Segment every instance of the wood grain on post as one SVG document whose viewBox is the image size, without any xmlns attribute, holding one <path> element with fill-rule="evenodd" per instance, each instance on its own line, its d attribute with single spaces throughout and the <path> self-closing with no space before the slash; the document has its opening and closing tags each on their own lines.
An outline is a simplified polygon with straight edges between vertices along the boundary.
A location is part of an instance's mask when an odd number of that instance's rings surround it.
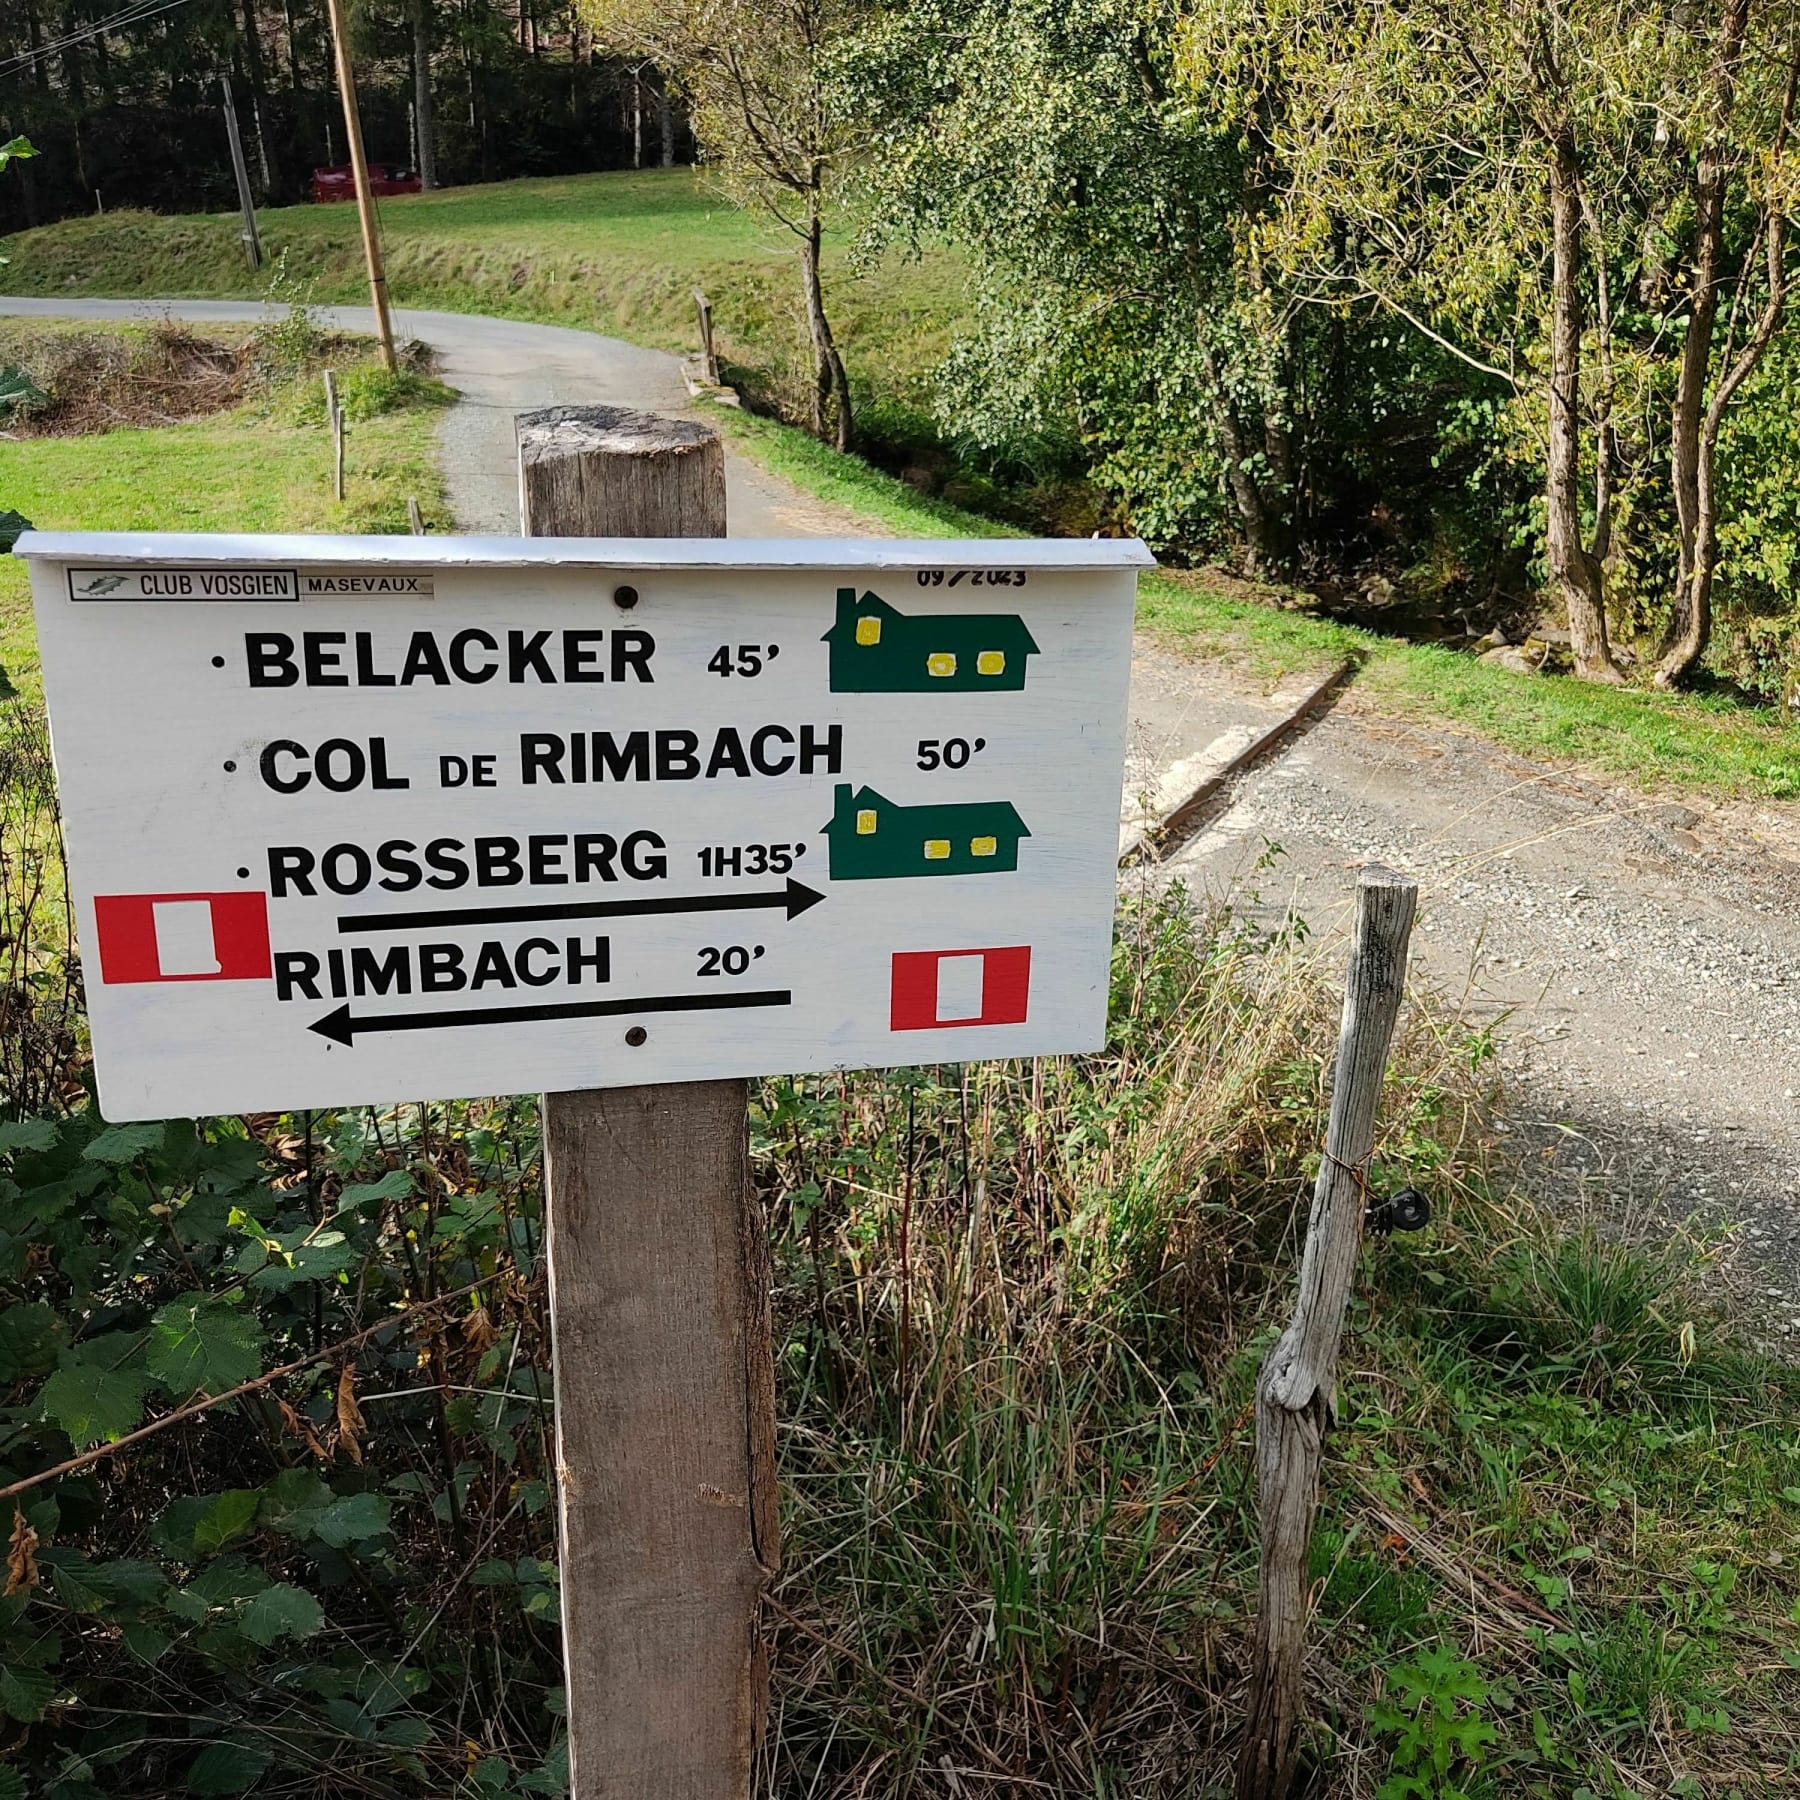
<svg viewBox="0 0 1800 1800">
<path fill-rule="evenodd" d="M 778 1561 L 768 1260 L 763 1220 L 748 1179 L 747 1084 L 733 1080 L 550 1094 L 544 1098 L 547 1240 L 554 1348 L 561 1573 L 573 1800 L 746 1800 L 768 1700 L 759 1599 Z M 726 522 L 723 447 L 709 427 L 613 408 L 553 408 L 518 417 L 522 525 L 526 535 L 724 536 Z"/>
<path fill-rule="evenodd" d="M 1332 1091 L 1325 1153 L 1315 1186 L 1293 1319 L 1262 1364 L 1256 1399 L 1257 1491 L 1262 1540 L 1258 1626 L 1237 1788 L 1238 1800 L 1282 1800 L 1292 1785 L 1303 1706 L 1303 1657 L 1311 1588 L 1310 1559 L 1324 1441 L 1332 1419 L 1343 1321 L 1359 1258 L 1367 1204 L 1363 1171 L 1373 1151 L 1378 1102 L 1403 994 L 1407 954 L 1417 897 L 1416 883 L 1383 867 L 1363 869 Z"/>
</svg>

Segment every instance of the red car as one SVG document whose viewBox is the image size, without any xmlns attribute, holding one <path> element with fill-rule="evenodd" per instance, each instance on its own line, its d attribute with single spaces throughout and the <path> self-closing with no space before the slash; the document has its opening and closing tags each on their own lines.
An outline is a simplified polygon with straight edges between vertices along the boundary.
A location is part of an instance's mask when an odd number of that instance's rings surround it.
<svg viewBox="0 0 1800 1800">
<path fill-rule="evenodd" d="M 355 197 L 354 173 L 350 164 L 313 169 L 311 191 L 314 202 L 353 201 Z M 371 190 L 376 197 L 420 193 L 420 182 L 415 170 L 401 165 L 373 162 L 368 165 Z"/>
</svg>

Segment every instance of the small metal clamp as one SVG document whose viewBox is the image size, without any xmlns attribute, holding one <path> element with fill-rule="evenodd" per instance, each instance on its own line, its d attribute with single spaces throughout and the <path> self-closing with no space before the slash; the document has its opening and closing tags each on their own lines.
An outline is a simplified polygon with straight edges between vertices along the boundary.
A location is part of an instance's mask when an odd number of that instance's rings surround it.
<svg viewBox="0 0 1800 1800">
<path fill-rule="evenodd" d="M 1366 1209 L 1364 1219 L 1365 1230 L 1377 1236 L 1386 1236 L 1396 1231 L 1409 1232 L 1423 1229 L 1431 1219 L 1431 1208 L 1427 1195 L 1412 1186 L 1406 1186 L 1387 1199 Z"/>
</svg>

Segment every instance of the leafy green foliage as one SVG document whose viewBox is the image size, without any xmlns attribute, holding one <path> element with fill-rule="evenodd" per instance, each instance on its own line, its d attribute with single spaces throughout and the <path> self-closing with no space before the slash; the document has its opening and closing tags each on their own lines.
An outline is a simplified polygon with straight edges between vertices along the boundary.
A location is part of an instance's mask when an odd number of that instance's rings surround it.
<svg viewBox="0 0 1800 1800">
<path fill-rule="evenodd" d="M 0 1387 L 10 1386 L 30 1377 L 48 1375 L 56 1366 L 64 1333 L 62 1321 L 54 1308 L 42 1302 L 15 1305 L 0 1313 Z"/>
<path fill-rule="evenodd" d="M 323 1627 L 325 1620 L 323 1609 L 317 1599 L 305 1590 L 283 1583 L 264 1589 L 250 1600 L 239 1616 L 238 1627 L 251 1642 L 265 1647 L 285 1638 L 299 1640 L 311 1637 Z"/>
<path fill-rule="evenodd" d="M 274 1759 L 269 1749 L 239 1740 L 226 1739 L 206 1745 L 190 1764 L 186 1778 L 186 1792 L 196 1795 L 233 1795 L 246 1792 L 256 1784 Z"/>
<path fill-rule="evenodd" d="M 28 410 L 45 402 L 47 397 L 25 371 L 16 367 L 0 367 L 0 418 L 12 412 Z"/>
<path fill-rule="evenodd" d="M 119 1439 L 139 1425 L 148 1381 L 135 1369 L 108 1368 L 104 1363 L 73 1355 L 68 1363 L 51 1375 L 38 1396 L 46 1419 L 60 1428 L 75 1448 L 85 1448 L 95 1441 Z"/>
<path fill-rule="evenodd" d="M 1269 1322 L 1285 1305 L 1295 1178 L 1316 1152 L 1338 998 L 1310 972 L 1299 932 L 1193 907 L 1179 894 L 1126 910 L 1115 955 L 1113 1043 L 1097 1056 L 765 1082 L 752 1107 L 753 1158 L 774 1249 L 785 1568 L 772 1635 L 782 1707 L 770 1789 L 837 1800 L 872 1791 L 934 1794 L 944 1758 L 990 1754 L 1049 1794 L 1176 1795 L 1223 1783 L 1254 1559 L 1246 1412 Z M 158 1421 L 241 1370 L 315 1362 L 19 1496 L 36 1574 L 0 1605 L 0 1714 L 27 1791 L 66 1800 L 307 1791 L 503 1800 L 567 1792 L 537 1120 L 527 1103 L 179 1123 L 123 1137 L 88 1110 L 0 1128 L 0 1484 L 41 1473 L 114 1427 Z M 1429 1170 L 1439 1224 L 1371 1250 L 1353 1325 L 1319 1544 L 1319 1643 L 1348 1702 L 1337 1718 L 1407 1796 L 1653 1792 L 1674 1750 L 1720 1800 L 1743 1769 L 1775 1764 L 1800 1687 L 1799 1587 L 1784 1552 L 1800 1525 L 1795 1376 L 1737 1352 L 1684 1291 L 1684 1267 L 1546 1224 L 1515 1196 L 1492 1208 L 1480 1152 L 1492 1042 L 1420 1008 L 1403 1038 L 1383 1106 L 1379 1174 Z M 135 1387 L 104 1420 L 93 1398 L 115 1376 Z M 1406 1546 L 1413 1523 L 1448 1568 Z M 1063 1704 L 1082 1729 L 1045 1728 Z"/>
<path fill-rule="evenodd" d="M 506 1668 L 477 1663 L 475 1680 L 505 1683 L 508 1710 L 529 1726 L 490 1733 L 484 1751 L 505 1772 L 492 1791 L 512 1794 L 554 1754 L 557 1614 L 545 1456 L 545 1380 L 535 1296 L 516 1286 L 409 1315 L 408 1296 L 517 1278 L 531 1263 L 539 1201 L 520 1187 L 535 1120 L 525 1108 L 444 1127 L 415 1110 L 326 1118 L 307 1151 L 290 1134 L 254 1139 L 241 1121 L 107 1126 L 91 1112 L 0 1124 L 0 1392 L 0 1482 L 20 1476 L 256 1379 L 268 1367 L 390 1319 L 356 1351 L 335 1351 L 275 1388 L 254 1391 L 26 1496 L 35 1572 L 0 1617 L 0 1714 L 45 1727 L 29 1769 L 47 1781 L 72 1757 L 104 1779 L 128 1757 L 161 1792 L 240 1793 L 272 1783 L 275 1772 L 350 1768 L 375 1792 L 458 1791 L 468 1759 L 440 1710 L 470 1679 L 469 1648 L 511 1621 Z M 493 1511 L 482 1540 L 528 1573 L 505 1595 L 459 1586 L 474 1507 Z M 193 1732 L 120 1728 L 153 1697 L 151 1711 L 191 1710 Z M 385 1384 L 404 1392 L 362 1421 L 345 1394 Z M 66 1724 L 50 1728 L 58 1678 L 73 1681 L 84 1700 Z M 421 1178 L 426 1144 L 464 1172 L 453 1186 Z M 101 1631 L 66 1676 L 77 1624 Z M 439 1412 L 466 1385 L 483 1402 Z"/>
<path fill-rule="evenodd" d="M 179 1399 L 204 1391 L 215 1395 L 252 1379 L 261 1368 L 261 1329 L 254 1315 L 222 1299 L 177 1300 L 164 1305 L 153 1318 L 146 1364 L 149 1374 Z"/>
<path fill-rule="evenodd" d="M 1392 1772 L 1377 1791 L 1377 1800 L 1470 1800 L 1470 1792 L 1451 1777 L 1467 1770 L 1478 1779 L 1485 1754 L 1498 1734 L 1480 1715 L 1494 1697 L 1494 1687 L 1476 1665 L 1446 1646 L 1434 1646 L 1389 1671 L 1387 1683 L 1390 1696 L 1371 1709 L 1370 1722 L 1377 1730 L 1399 1734 L 1392 1753 Z"/>
</svg>

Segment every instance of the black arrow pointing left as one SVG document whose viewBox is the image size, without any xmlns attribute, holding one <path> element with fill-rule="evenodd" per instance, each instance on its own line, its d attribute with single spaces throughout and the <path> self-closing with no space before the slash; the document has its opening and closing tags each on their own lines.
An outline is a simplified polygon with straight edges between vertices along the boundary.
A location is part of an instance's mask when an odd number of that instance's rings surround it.
<svg viewBox="0 0 1800 1800">
<path fill-rule="evenodd" d="M 732 993 L 672 995 L 471 1009 L 458 1012 L 436 1010 L 386 1014 L 355 1014 L 347 1003 L 311 1024 L 308 1029 L 336 1043 L 352 1046 L 358 1034 L 398 1031 L 432 1030 L 577 1018 L 786 1006 L 793 1001 L 789 989 Z"/>
<path fill-rule="evenodd" d="M 700 895 L 639 897 L 604 901 L 579 901 L 340 915 L 337 928 L 345 933 L 438 928 L 469 924 L 495 924 L 707 912 L 783 909 L 790 920 L 824 900 L 825 895 L 791 878 L 781 890 Z"/>
</svg>

